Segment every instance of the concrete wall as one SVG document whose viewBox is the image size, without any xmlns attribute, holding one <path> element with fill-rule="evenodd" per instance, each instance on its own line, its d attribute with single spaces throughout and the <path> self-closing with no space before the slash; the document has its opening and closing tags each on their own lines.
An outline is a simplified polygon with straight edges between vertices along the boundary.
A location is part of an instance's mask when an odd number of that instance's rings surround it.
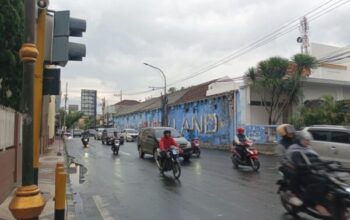
<svg viewBox="0 0 350 220">
<path fill-rule="evenodd" d="M 303 88 L 304 97 L 303 99 L 304 101 L 318 99 L 325 95 L 332 96 L 337 100 L 349 99 L 347 98 L 350 97 L 350 88 L 344 86 L 338 85 L 326 85 L 310 83 L 304 83 Z"/>
</svg>

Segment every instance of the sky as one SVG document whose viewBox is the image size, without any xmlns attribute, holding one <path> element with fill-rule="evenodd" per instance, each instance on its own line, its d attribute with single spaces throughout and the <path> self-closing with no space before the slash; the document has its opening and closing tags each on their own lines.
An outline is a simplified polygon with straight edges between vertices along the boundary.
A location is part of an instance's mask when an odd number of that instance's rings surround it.
<svg viewBox="0 0 350 220">
<path fill-rule="evenodd" d="M 109 104 L 113 104 L 119 101 L 119 97 L 115 96 L 121 89 L 124 95 L 122 99 L 130 99 L 143 100 L 148 97 L 160 95 L 160 91 L 145 93 L 152 86 L 163 86 L 163 79 L 160 72 L 142 64 L 148 63 L 162 69 L 166 75 L 168 84 L 178 81 L 210 65 L 265 36 L 288 22 L 295 20 L 289 27 L 297 23 L 299 18 L 322 4 L 326 4 L 323 8 L 341 6 L 318 18 L 316 14 L 309 14 L 310 26 L 309 36 L 310 42 L 314 42 L 336 46 L 348 46 L 350 39 L 350 25 L 346 22 L 350 20 L 350 2 L 346 0 L 235 0 L 99 0 L 51 0 L 49 9 L 56 10 L 70 10 L 73 17 L 87 20 L 87 30 L 82 38 L 69 38 L 73 42 L 80 42 L 86 44 L 87 54 L 82 63 L 71 61 L 61 71 L 61 79 L 62 91 L 68 81 L 68 104 L 80 104 L 80 89 L 97 89 L 99 104 L 104 96 Z M 258 62 L 272 56 L 280 56 L 288 58 L 300 51 L 300 45 L 295 40 L 301 33 L 296 29 L 266 44 L 198 76 L 173 85 L 178 88 L 186 87 L 225 76 L 234 77 L 243 75 L 249 67 L 255 66 Z M 137 95 L 130 94 L 142 91 Z"/>
</svg>

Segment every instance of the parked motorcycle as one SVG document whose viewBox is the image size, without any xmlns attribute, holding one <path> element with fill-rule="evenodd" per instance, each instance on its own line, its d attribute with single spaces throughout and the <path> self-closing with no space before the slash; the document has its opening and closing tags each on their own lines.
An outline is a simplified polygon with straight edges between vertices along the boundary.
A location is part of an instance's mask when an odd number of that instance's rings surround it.
<svg viewBox="0 0 350 220">
<path fill-rule="evenodd" d="M 348 179 L 350 171 L 343 169 L 339 168 L 337 169 L 329 169 L 326 173 L 323 169 L 323 172 L 317 171 L 320 175 L 324 176 L 327 181 L 329 185 L 329 191 L 324 200 L 326 201 L 322 205 L 328 209 L 331 213 L 331 217 L 326 217 L 321 215 L 311 206 L 303 201 L 303 204 L 300 206 L 296 206 L 289 202 L 290 190 L 290 181 L 282 171 L 280 173 L 283 178 L 277 182 L 279 186 L 278 192 L 280 196 L 281 202 L 283 206 L 289 214 L 295 216 L 299 213 L 302 212 L 319 219 L 340 220 L 346 220 L 349 216 L 348 209 L 350 206 L 350 185 L 345 182 L 344 178 L 346 175 Z M 297 192 L 293 192 L 296 196 L 302 200 L 305 194 L 305 188 L 301 186 Z"/>
<path fill-rule="evenodd" d="M 120 141 L 117 139 L 115 139 L 112 144 L 111 149 L 112 150 L 114 155 L 118 155 L 120 147 Z"/>
<path fill-rule="evenodd" d="M 201 153 L 200 146 L 200 142 L 198 138 L 193 138 L 191 142 L 192 150 L 192 155 L 196 155 L 199 159 Z"/>
<path fill-rule="evenodd" d="M 244 148 L 243 149 L 242 156 L 239 151 L 236 146 L 233 150 L 232 159 L 233 166 L 234 164 L 235 168 L 238 168 L 240 165 L 245 166 L 251 166 L 254 171 L 258 171 L 260 167 L 260 162 L 258 158 L 258 153 L 257 149 L 253 146 L 254 143 L 250 141 L 247 141 L 243 143 Z"/>
<path fill-rule="evenodd" d="M 87 137 L 84 137 L 83 136 L 82 141 L 84 148 L 86 148 L 88 146 L 89 140 Z"/>
<path fill-rule="evenodd" d="M 159 153 L 156 161 L 156 163 L 162 174 L 164 174 L 164 172 L 172 171 L 175 179 L 179 179 L 179 178 L 181 174 L 181 169 L 179 161 L 179 154 L 178 149 L 174 147 L 174 148 L 169 149 L 167 153 L 166 151 L 166 158 L 163 162 L 162 167 L 161 165 Z"/>
</svg>

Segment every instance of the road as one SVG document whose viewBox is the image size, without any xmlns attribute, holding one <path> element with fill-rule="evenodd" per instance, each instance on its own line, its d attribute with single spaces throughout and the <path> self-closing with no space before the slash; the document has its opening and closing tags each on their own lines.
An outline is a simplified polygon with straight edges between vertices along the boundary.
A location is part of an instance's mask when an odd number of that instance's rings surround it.
<svg viewBox="0 0 350 220">
<path fill-rule="evenodd" d="M 85 167 L 78 167 L 78 174 L 71 174 L 72 189 L 75 193 L 77 219 L 110 220 L 166 219 L 171 220 L 187 219 L 192 220 L 220 219 L 250 220 L 254 219 L 265 220 L 272 220 L 277 219 L 290 220 L 294 218 L 285 215 L 276 193 L 277 187 L 275 183 L 279 177 L 276 171 L 277 162 L 275 157 L 269 156 L 261 156 L 262 166 L 260 172 L 253 172 L 249 168 L 236 170 L 232 166 L 228 152 L 224 152 L 213 150 L 202 150 L 201 159 L 193 158 L 190 163 L 182 164 L 182 174 L 179 181 L 173 179 L 172 174 L 168 173 L 166 177 L 162 177 L 157 169 L 151 156 L 147 156 L 143 159 L 139 159 L 135 143 L 127 143 L 121 147 L 119 156 L 114 156 L 109 146 L 102 145 L 100 141 L 91 140 L 88 148 L 83 148 L 79 138 L 75 138 L 67 141 L 67 149 L 70 156 L 74 157 L 74 161 Z"/>
</svg>

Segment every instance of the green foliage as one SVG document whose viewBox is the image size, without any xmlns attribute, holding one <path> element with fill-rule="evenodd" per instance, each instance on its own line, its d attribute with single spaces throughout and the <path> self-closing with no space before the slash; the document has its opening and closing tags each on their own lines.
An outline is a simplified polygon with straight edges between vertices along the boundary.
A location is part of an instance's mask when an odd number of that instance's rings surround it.
<svg viewBox="0 0 350 220">
<path fill-rule="evenodd" d="M 300 128 L 304 126 L 319 125 L 325 124 L 330 125 L 340 125 L 349 124 L 349 119 L 347 114 L 344 110 L 347 105 L 345 102 L 339 102 L 335 100 L 332 96 L 323 96 L 320 100 L 312 102 L 306 104 L 299 109 L 298 114 L 293 117 L 290 121 L 295 127 Z"/>
<path fill-rule="evenodd" d="M 257 66 L 248 69 L 246 75 L 253 83 L 252 87 L 260 94 L 261 102 L 265 109 L 268 115 L 268 124 L 276 124 L 283 114 L 293 103 L 297 103 L 302 95 L 301 85 L 301 81 L 304 71 L 316 66 L 316 59 L 308 55 L 298 54 L 293 56 L 291 61 L 281 57 L 272 57 L 266 60 L 259 62 Z"/>
<path fill-rule="evenodd" d="M 17 110 L 20 110 L 20 103 L 22 83 L 22 70 L 19 55 L 19 51 L 23 41 L 24 26 L 23 13 L 23 7 L 24 3 L 23 0 L 2 0 L 0 6 L 0 105 L 11 107 Z"/>
<path fill-rule="evenodd" d="M 66 115 L 66 125 L 68 129 L 74 128 L 73 127 L 79 120 L 83 115 L 83 113 L 81 112 L 71 112 Z"/>
<path fill-rule="evenodd" d="M 88 129 L 94 127 L 94 123 L 95 121 L 93 116 L 88 116 L 90 117 L 85 118 L 85 125 L 83 129 Z"/>
</svg>

